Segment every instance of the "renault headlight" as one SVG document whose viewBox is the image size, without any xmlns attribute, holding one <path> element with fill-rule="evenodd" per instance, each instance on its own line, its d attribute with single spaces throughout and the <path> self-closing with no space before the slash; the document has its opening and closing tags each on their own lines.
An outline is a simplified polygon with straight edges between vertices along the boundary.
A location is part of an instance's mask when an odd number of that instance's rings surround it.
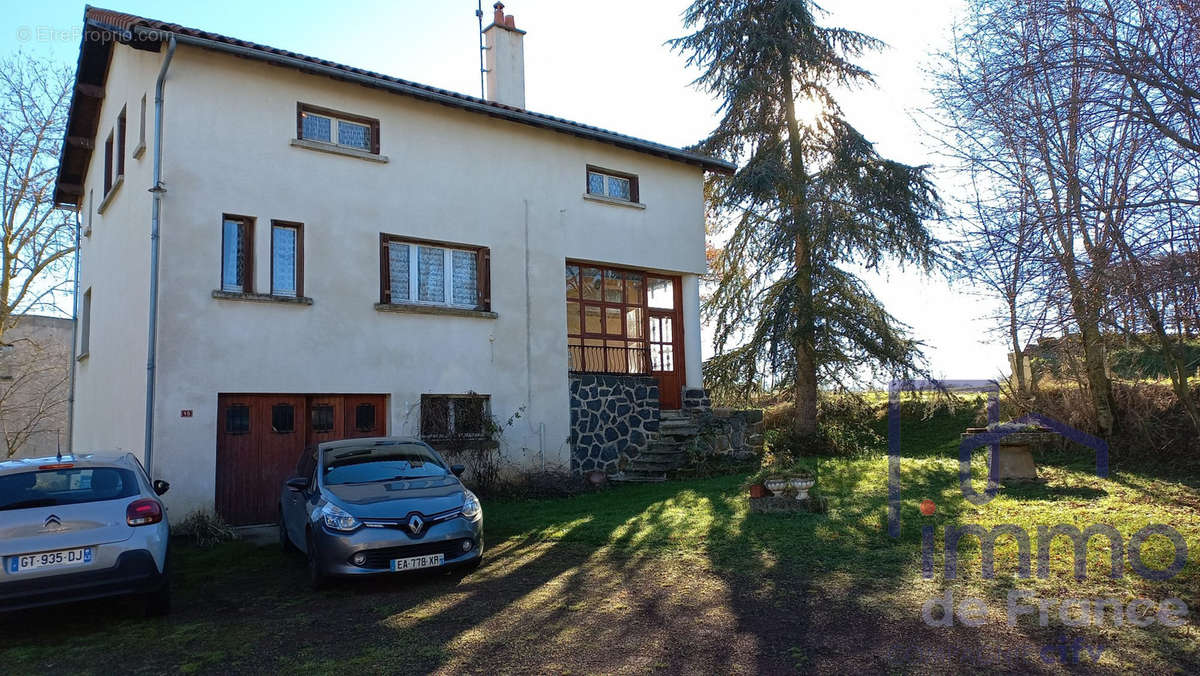
<svg viewBox="0 0 1200 676">
<path fill-rule="evenodd" d="M 472 521 L 476 521 L 482 518 L 482 509 L 479 501 L 476 495 L 469 490 L 464 488 L 464 503 L 462 509 L 462 515 Z"/>
<path fill-rule="evenodd" d="M 360 527 L 361 523 L 354 517 L 336 505 L 331 503 L 327 503 L 322 507 L 321 512 L 325 526 L 333 530 L 344 532 L 353 531 Z"/>
</svg>

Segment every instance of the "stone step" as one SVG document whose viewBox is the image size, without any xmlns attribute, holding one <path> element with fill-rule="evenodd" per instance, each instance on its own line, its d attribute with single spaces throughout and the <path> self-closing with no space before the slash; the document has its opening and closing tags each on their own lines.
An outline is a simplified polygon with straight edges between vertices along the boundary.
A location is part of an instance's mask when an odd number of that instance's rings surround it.
<svg viewBox="0 0 1200 676">
<path fill-rule="evenodd" d="M 634 459 L 643 459 L 652 462 L 667 462 L 682 461 L 687 455 L 682 451 L 673 451 L 657 450 L 652 448 L 637 454 Z"/>
<path fill-rule="evenodd" d="M 667 481 L 665 472 L 645 473 L 634 471 L 624 471 L 610 476 L 608 480 L 618 483 L 659 483 Z"/>
<path fill-rule="evenodd" d="M 660 419 L 664 421 L 669 420 L 676 420 L 685 419 L 690 420 L 691 416 L 682 410 L 660 410 Z"/>
</svg>

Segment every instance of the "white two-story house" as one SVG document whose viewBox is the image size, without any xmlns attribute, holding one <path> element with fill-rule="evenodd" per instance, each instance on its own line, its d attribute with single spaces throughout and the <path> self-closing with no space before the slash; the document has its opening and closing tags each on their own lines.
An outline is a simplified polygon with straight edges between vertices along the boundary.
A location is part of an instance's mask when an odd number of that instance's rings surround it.
<svg viewBox="0 0 1200 676">
<path fill-rule="evenodd" d="M 488 99 L 480 99 L 204 31 L 89 7 L 56 192 L 57 202 L 78 209 L 81 230 L 72 449 L 127 449 L 141 455 L 155 477 L 172 482 L 167 504 L 182 512 L 211 507 L 234 524 L 274 521 L 279 489 L 305 445 L 350 436 L 405 435 L 437 440 L 485 434 L 485 416 L 500 421 L 499 450 L 513 466 L 566 466 L 578 471 L 616 471 L 621 457 L 637 450 L 661 408 L 679 407 L 682 389 L 700 387 L 699 277 L 705 270 L 703 179 L 706 171 L 731 172 L 726 162 L 524 109 L 522 32 L 499 4 L 487 30 Z"/>
</svg>

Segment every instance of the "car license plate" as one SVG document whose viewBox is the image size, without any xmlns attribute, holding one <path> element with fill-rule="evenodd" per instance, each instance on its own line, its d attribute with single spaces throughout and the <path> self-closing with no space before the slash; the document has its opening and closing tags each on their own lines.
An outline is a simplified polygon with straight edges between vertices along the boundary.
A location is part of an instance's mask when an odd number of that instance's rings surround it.
<svg viewBox="0 0 1200 676">
<path fill-rule="evenodd" d="M 29 571 L 44 569 L 63 568 L 90 564 L 93 560 L 93 551 L 92 547 L 87 547 L 12 556 L 8 558 L 6 568 L 10 574 L 17 574 Z"/>
<path fill-rule="evenodd" d="M 444 561 L 444 554 L 439 553 L 421 556 L 391 560 L 391 570 L 395 572 L 427 568 L 443 565 Z"/>
</svg>

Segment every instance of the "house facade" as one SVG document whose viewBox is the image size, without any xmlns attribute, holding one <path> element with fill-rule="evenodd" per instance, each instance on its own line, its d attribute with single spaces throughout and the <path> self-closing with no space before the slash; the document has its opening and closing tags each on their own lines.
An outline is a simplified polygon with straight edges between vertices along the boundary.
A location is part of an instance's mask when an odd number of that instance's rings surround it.
<svg viewBox="0 0 1200 676">
<path fill-rule="evenodd" d="M 557 466 L 613 472 L 641 440 L 626 418 L 678 406 L 683 388 L 700 386 L 699 276 L 705 271 L 703 173 L 732 168 L 710 158 L 524 110 L 523 35 L 500 5 L 488 30 L 489 99 L 479 99 L 180 26 L 89 7 L 56 199 L 79 210 L 81 236 L 75 406 L 72 442 L 75 450 L 122 448 L 143 454 L 154 476 L 172 482 L 167 504 L 181 512 L 213 507 L 233 524 L 272 521 L 279 487 L 305 445 L 348 436 L 409 435 L 436 441 L 487 434 L 497 420 L 500 453 L 515 466 Z M 153 264 L 153 219 L 158 218 L 157 265 Z"/>
</svg>

